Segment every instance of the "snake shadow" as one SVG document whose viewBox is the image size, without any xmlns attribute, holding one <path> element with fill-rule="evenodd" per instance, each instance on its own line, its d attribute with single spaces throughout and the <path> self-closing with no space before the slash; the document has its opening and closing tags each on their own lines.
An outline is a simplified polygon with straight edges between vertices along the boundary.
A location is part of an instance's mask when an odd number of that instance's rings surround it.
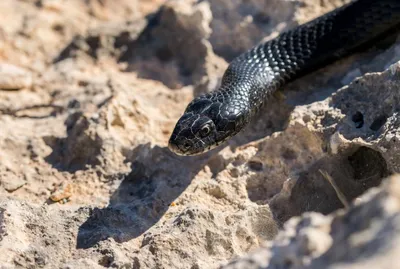
<svg viewBox="0 0 400 269">
<path fill-rule="evenodd" d="M 117 189 L 111 196 L 108 206 L 104 208 L 94 208 L 90 210 L 88 219 L 79 227 L 76 247 L 79 249 L 86 249 L 92 247 L 101 241 L 112 238 L 117 242 L 125 242 L 135 238 L 141 235 L 158 222 L 168 209 L 172 202 L 185 190 L 199 170 L 202 168 L 209 155 L 196 157 L 182 157 L 175 155 L 166 148 L 157 146 L 152 147 L 148 144 L 144 144 L 127 153 L 129 162 L 131 162 L 131 172 L 126 175 L 122 175 L 122 181 Z"/>
</svg>

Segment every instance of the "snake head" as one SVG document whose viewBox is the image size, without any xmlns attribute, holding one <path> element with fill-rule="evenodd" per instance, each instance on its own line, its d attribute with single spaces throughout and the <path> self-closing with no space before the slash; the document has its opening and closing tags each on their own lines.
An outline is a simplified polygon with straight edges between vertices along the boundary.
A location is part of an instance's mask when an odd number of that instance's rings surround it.
<svg viewBox="0 0 400 269">
<path fill-rule="evenodd" d="M 229 105 L 219 102 L 212 101 L 204 97 L 198 97 L 189 104 L 181 118 L 178 121 L 169 140 L 169 146 L 170 150 L 179 155 L 197 155 L 210 150 L 216 147 L 237 133 L 242 128 L 237 125 L 243 121 L 240 113 L 234 109 L 229 109 Z"/>
</svg>

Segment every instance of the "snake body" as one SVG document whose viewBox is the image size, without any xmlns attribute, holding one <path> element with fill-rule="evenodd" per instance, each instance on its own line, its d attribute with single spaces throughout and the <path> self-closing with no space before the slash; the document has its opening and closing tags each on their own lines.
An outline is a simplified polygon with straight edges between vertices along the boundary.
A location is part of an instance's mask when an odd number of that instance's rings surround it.
<svg viewBox="0 0 400 269">
<path fill-rule="evenodd" d="M 196 98 L 190 102 L 181 118 L 177 122 L 169 141 L 169 149 L 180 155 L 196 155 L 207 151 L 216 147 L 239 132 L 248 124 L 271 93 L 278 89 L 287 83 L 353 52 L 363 46 L 373 42 L 384 34 L 400 25 L 400 0 L 357 0 L 334 10 L 314 20 L 281 34 L 276 38 L 258 45 L 239 56 L 232 61 L 225 72 L 219 89 Z"/>
</svg>

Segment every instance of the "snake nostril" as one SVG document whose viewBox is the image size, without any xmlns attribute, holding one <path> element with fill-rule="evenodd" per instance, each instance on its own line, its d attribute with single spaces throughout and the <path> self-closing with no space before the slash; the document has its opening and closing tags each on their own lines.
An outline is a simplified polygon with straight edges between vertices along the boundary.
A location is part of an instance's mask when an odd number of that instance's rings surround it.
<svg viewBox="0 0 400 269">
<path fill-rule="evenodd" d="M 192 145 L 192 143 L 188 141 L 186 141 L 185 143 L 184 141 L 183 147 L 185 150 L 189 149 Z"/>
</svg>

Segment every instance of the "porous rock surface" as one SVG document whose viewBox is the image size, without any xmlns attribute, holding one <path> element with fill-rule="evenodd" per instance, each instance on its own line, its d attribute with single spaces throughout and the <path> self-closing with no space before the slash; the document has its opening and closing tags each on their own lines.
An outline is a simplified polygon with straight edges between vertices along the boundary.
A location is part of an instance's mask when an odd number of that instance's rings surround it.
<svg viewBox="0 0 400 269">
<path fill-rule="evenodd" d="M 216 88 L 229 60 L 261 41 L 324 13 L 348 1 L 332 0 L 179 1 L 118 0 L 118 6 L 111 0 L 97 1 L 1 0 L 0 8 L 0 127 L 0 268 L 217 268 L 237 257 L 229 266 L 240 266 L 239 257 L 264 245 L 256 254 L 261 267 L 282 268 L 324 268 L 345 261 L 348 268 L 377 263 L 384 259 L 394 259 L 399 251 L 395 248 L 384 254 L 380 249 L 396 241 L 397 187 L 395 177 L 382 187 L 378 187 L 384 178 L 400 171 L 399 128 L 400 44 L 394 35 L 375 46 L 307 76 L 285 87 L 283 92 L 275 95 L 247 129 L 222 147 L 198 157 L 178 157 L 167 149 L 169 135 L 188 102 L 196 95 Z M 349 210 L 332 213 L 344 205 L 327 179 L 329 175 L 348 202 L 352 201 L 372 187 L 377 188 Z M 362 225 L 375 221 L 379 224 L 371 230 Z M 381 238 L 379 232 L 384 225 L 392 225 Z M 356 244 L 362 246 L 354 252 L 345 252 Z M 369 261 L 354 258 L 369 256 Z M 300 218 L 289 219 L 310 211 Z M 347 236 L 360 232 L 356 237 Z"/>
<path fill-rule="evenodd" d="M 284 229 L 277 235 L 274 241 L 264 243 L 263 247 L 222 267 L 223 269 L 284 268 L 308 268 L 312 269 L 323 268 L 397 268 L 397 263 L 399 250 L 400 204 L 400 175 L 387 178 L 380 188 L 373 188 L 357 199 L 355 203 L 347 210 L 341 210 L 327 216 L 313 212 L 305 213 L 300 217 L 294 217 L 285 223 Z"/>
</svg>

